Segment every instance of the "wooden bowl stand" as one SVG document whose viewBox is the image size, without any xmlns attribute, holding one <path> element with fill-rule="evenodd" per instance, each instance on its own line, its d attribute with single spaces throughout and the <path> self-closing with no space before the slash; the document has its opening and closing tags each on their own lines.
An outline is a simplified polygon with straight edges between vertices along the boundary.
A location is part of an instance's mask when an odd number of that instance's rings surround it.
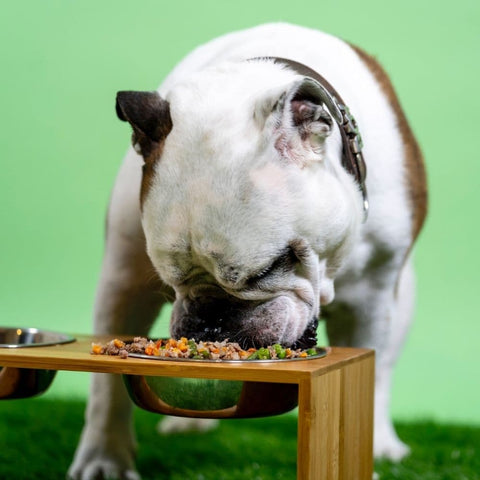
<svg viewBox="0 0 480 480">
<path fill-rule="evenodd" d="M 77 335 L 74 343 L 45 347 L 10 349 L 0 348 L 0 366 L 39 369 L 94 372 L 120 374 L 201 378 L 298 384 L 297 480 L 371 480 L 373 471 L 373 404 L 374 382 L 374 354 L 373 350 L 333 347 L 325 358 L 291 362 L 253 363 L 214 363 L 159 361 L 91 355 L 90 350 L 92 341 L 103 343 L 112 339 L 98 336 Z"/>
</svg>

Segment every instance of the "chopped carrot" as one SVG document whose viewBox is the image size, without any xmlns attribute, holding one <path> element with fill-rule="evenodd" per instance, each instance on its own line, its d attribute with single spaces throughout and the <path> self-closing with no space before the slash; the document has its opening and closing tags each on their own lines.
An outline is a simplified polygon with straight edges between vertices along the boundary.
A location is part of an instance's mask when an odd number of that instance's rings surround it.
<svg viewBox="0 0 480 480">
<path fill-rule="evenodd" d="M 103 349 L 102 345 L 98 344 L 92 343 L 92 350 L 91 350 L 93 354 L 102 354 L 102 349 Z"/>
<path fill-rule="evenodd" d="M 118 339 L 114 339 L 113 342 L 114 346 L 117 348 L 121 348 L 125 347 L 125 343 L 122 341 Z"/>
<path fill-rule="evenodd" d="M 145 347 L 145 353 L 146 355 L 155 356 L 159 354 L 159 350 L 155 346 L 149 345 Z"/>
</svg>

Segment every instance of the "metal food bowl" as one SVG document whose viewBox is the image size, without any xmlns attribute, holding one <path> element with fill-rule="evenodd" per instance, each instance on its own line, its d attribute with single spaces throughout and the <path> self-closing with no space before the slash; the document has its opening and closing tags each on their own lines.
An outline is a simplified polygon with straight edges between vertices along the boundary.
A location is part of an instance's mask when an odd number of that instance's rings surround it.
<svg viewBox="0 0 480 480">
<path fill-rule="evenodd" d="M 281 414 L 290 411 L 298 405 L 298 385 L 278 383 L 208 379 L 153 376 L 123 375 L 124 381 L 130 396 L 136 405 L 144 409 L 155 413 L 185 417 L 208 418 L 246 418 L 261 417 Z M 282 362 L 303 361 L 303 358 L 278 360 L 251 360 L 247 361 L 231 360 L 221 361 L 250 364 L 254 362 Z M 219 362 L 215 360 L 165 359 L 132 354 L 132 357 L 148 358 L 153 361 L 158 360 L 175 360 L 183 362 Z M 324 357 L 327 353 L 327 349 L 316 347 L 317 354 L 307 357 L 307 360 Z"/>
<path fill-rule="evenodd" d="M 31 397 L 45 392 L 51 384 L 56 374 L 56 370 L 35 369 L 11 367 L 0 367 L 0 399 L 14 399 Z M 72 342 L 76 339 L 69 335 L 56 332 L 46 331 L 33 328 L 20 328 L 0 327 L 0 348 L 7 348 L 12 349 L 48 346 Z"/>
</svg>

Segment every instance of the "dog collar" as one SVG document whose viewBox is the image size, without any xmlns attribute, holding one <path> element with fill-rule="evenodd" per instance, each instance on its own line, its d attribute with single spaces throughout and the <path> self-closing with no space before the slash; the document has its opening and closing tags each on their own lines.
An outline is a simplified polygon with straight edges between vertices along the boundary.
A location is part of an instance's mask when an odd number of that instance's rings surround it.
<svg viewBox="0 0 480 480">
<path fill-rule="evenodd" d="M 342 154 L 342 165 L 355 179 L 361 191 L 363 199 L 364 223 L 368 215 L 369 205 L 365 180 L 366 180 L 366 164 L 362 152 L 363 145 L 358 126 L 353 116 L 339 94 L 329 82 L 324 77 L 314 70 L 303 64 L 292 60 L 279 57 L 266 57 L 258 57 L 249 59 L 249 61 L 261 60 L 268 61 L 272 61 L 276 64 L 284 65 L 302 75 L 310 77 L 318 82 L 320 89 L 321 98 L 333 117 L 339 127 L 343 145 Z"/>
</svg>

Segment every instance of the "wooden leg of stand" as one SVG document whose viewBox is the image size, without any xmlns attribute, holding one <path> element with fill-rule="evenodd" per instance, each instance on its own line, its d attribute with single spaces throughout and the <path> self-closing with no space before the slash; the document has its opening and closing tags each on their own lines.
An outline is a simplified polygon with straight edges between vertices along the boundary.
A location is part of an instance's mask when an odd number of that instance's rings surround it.
<svg viewBox="0 0 480 480">
<path fill-rule="evenodd" d="M 373 402 L 374 380 L 374 357 L 370 356 L 362 360 L 345 366 L 340 369 L 331 371 L 323 375 L 302 381 L 299 385 L 299 409 L 297 459 L 297 480 L 371 480 L 373 471 Z"/>
<path fill-rule="evenodd" d="M 339 476 L 339 453 L 341 401 L 341 370 L 333 370 L 321 376 L 301 381 L 299 388 L 298 436 L 297 445 L 297 480 L 337 480 Z"/>
<path fill-rule="evenodd" d="M 343 444 L 342 453 L 340 479 L 357 480 L 371 480 L 373 473 L 373 419 L 374 397 L 374 357 L 372 356 L 362 361 L 351 364 L 342 370 L 343 382 L 343 419 L 342 426 L 343 434 L 341 435 Z"/>
</svg>

